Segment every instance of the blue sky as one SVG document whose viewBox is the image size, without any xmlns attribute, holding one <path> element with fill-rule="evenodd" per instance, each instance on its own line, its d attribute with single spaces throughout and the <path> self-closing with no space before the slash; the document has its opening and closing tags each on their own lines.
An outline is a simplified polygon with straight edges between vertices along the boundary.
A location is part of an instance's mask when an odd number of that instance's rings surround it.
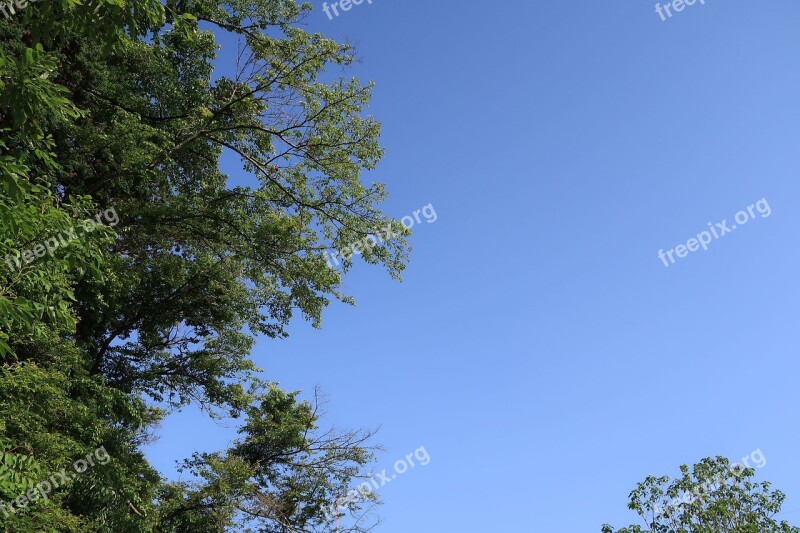
<svg viewBox="0 0 800 533">
<path fill-rule="evenodd" d="M 327 421 L 343 427 L 382 427 L 376 440 L 388 448 L 376 465 L 379 471 L 423 445 L 431 458 L 382 488 L 381 533 L 464 531 L 592 532 L 607 522 L 619 527 L 638 520 L 626 507 L 628 492 L 648 475 L 677 475 L 679 465 L 717 454 L 736 460 L 760 448 L 768 463 L 756 473 L 786 493 L 785 518 L 800 523 L 800 430 L 791 413 L 798 402 L 798 269 L 800 106 L 800 4 L 789 0 L 705 0 L 662 22 L 651 2 L 512 2 L 372 0 L 328 21 L 317 0 L 307 29 L 358 42 L 363 61 L 353 73 L 378 84 L 370 111 L 383 122 L 386 159 L 367 179 L 386 183 L 391 193 L 385 211 L 400 218 L 432 202 L 438 219 L 414 228 L 412 261 L 401 284 L 379 269 L 357 266 L 345 281 L 358 306 L 332 305 L 319 331 L 297 320 L 287 341 L 260 340 L 254 355 L 268 376 L 290 389 L 322 388 L 329 398 Z M 234 435 L 190 411 L 165 421 L 160 442 L 147 451 L 156 466 L 168 472 L 177 458 L 224 447 Z M 764 198 L 772 210 L 666 268 L 656 255 L 691 238 Z"/>
</svg>

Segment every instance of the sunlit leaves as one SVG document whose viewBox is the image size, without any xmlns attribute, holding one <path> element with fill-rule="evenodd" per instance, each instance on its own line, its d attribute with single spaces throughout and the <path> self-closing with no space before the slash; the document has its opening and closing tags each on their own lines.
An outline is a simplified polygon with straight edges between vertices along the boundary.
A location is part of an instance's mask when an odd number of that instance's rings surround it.
<svg viewBox="0 0 800 533">
<path fill-rule="evenodd" d="M 675 478 L 649 476 L 631 492 L 628 507 L 640 516 L 645 526 L 635 525 L 616 530 L 608 525 L 603 526 L 603 533 L 799 533 L 800 529 L 776 518 L 786 497 L 780 491 L 772 490 L 769 482 L 754 482 L 755 469 L 732 464 L 725 457 L 705 458 L 691 468 L 685 465 L 681 466 L 681 477 Z"/>
</svg>

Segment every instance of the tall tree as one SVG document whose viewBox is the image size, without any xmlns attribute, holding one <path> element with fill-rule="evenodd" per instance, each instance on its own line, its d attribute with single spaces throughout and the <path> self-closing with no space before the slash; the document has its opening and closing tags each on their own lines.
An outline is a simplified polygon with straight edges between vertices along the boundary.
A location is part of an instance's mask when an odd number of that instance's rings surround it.
<svg viewBox="0 0 800 533">
<path fill-rule="evenodd" d="M 0 448 L 10 464 L 0 471 L 0 495 L 9 500 L 44 473 L 59 470 L 101 445 L 113 459 L 69 480 L 49 497 L 0 516 L 6 531 L 227 531 L 325 531 L 334 527 L 324 512 L 360 476 L 371 459 L 369 432 L 322 432 L 316 407 L 264 380 L 250 355 L 254 335 L 285 338 L 289 321 L 298 312 L 317 327 L 331 298 L 353 303 L 341 290 L 342 275 L 353 263 L 347 256 L 342 273 L 328 267 L 324 250 L 351 248 L 373 235 L 374 246 L 361 246 L 361 257 L 399 277 L 407 258 L 406 229 L 379 210 L 386 193 L 382 184 L 363 184 L 362 172 L 374 169 L 382 154 L 377 121 L 364 114 L 372 85 L 328 75 L 329 66 L 346 67 L 355 60 L 354 49 L 298 27 L 310 8 L 290 0 L 177 1 L 103 0 L 86 4 L 69 1 L 30 4 L 0 24 L 0 231 L 0 253 L 22 260 L 19 269 L 3 269 L 0 280 Z M 229 450 L 189 457 L 183 466 L 195 476 L 193 483 L 168 483 L 153 471 L 139 447 L 154 437 L 155 426 L 169 413 L 193 402 L 211 416 L 242 419 L 240 437 Z M 79 225 L 81 219 L 110 211 L 102 226 L 28 263 L 23 252 Z M 243 163 L 236 187 L 220 167 L 220 159 L 231 155 Z M 222 44 L 236 45 L 230 69 L 218 64 Z"/>
</svg>

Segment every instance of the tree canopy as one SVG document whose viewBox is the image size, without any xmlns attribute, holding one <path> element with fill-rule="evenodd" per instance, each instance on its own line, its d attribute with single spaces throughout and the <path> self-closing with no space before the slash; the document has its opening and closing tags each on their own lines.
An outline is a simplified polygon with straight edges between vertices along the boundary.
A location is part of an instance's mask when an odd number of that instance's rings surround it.
<svg viewBox="0 0 800 533">
<path fill-rule="evenodd" d="M 318 405 L 263 379 L 251 353 L 255 336 L 285 337 L 290 319 L 297 314 L 319 327 L 323 310 L 332 300 L 353 303 L 340 287 L 353 259 L 346 258 L 342 272 L 327 267 L 324 251 L 348 247 L 380 232 L 380 242 L 362 250 L 362 258 L 399 278 L 408 256 L 407 229 L 379 209 L 386 194 L 382 184 L 364 182 L 364 172 L 374 170 L 382 155 L 379 122 L 365 113 L 372 85 L 330 74 L 354 62 L 354 48 L 300 28 L 310 6 L 289 0 L 176 1 L 126 0 L 33 2 L 0 22 L 0 378 L 0 501 L 11 501 L 101 445 L 112 459 L 78 474 L 48 496 L 0 513 L 4 531 L 328 531 L 334 526 L 324 511 L 363 474 L 372 457 L 369 431 L 328 431 L 321 427 Z M 230 449 L 188 457 L 183 465 L 194 481 L 171 483 L 154 470 L 141 451 L 166 415 L 192 403 L 212 417 L 239 420 L 239 438 Z M 235 182 L 220 168 L 223 156 L 242 162 Z M 98 223 L 91 231 L 78 229 L 86 218 Z M 352 503 L 355 513 L 371 502 Z"/>
<path fill-rule="evenodd" d="M 788 522 L 775 520 L 785 499 L 784 494 L 777 490 L 772 490 L 769 482 L 754 482 L 755 468 L 737 463 L 732 465 L 726 457 L 704 458 L 692 467 L 682 464 L 680 478 L 649 476 L 631 492 L 628 507 L 639 515 L 643 525 L 633 525 L 617 530 L 608 525 L 603 526 L 602 533 L 800 533 L 800 527 L 791 526 Z"/>
</svg>

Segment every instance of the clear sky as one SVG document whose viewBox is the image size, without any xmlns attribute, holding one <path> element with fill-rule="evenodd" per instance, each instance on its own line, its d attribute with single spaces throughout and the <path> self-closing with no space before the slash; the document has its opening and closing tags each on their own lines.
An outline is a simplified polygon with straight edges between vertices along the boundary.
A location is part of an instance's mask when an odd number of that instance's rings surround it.
<svg viewBox="0 0 800 533">
<path fill-rule="evenodd" d="M 383 487 L 380 533 L 477 532 L 597 532 L 605 521 L 619 527 L 638 520 L 626 507 L 628 492 L 648 475 L 677 475 L 679 465 L 717 454 L 736 460 L 759 448 L 767 462 L 756 474 L 787 494 L 785 518 L 800 523 L 800 427 L 792 414 L 800 398 L 798 244 L 800 221 L 800 4 L 794 0 L 704 0 L 662 21 L 651 1 L 580 1 L 372 0 L 328 20 L 317 1 L 307 29 L 358 42 L 363 61 L 353 73 L 377 84 L 370 112 L 383 122 L 386 159 L 366 180 L 386 182 L 391 194 L 385 210 L 399 218 L 432 203 L 438 219 L 414 227 L 412 261 L 401 284 L 376 267 L 358 266 L 345 281 L 358 306 L 332 305 L 319 331 L 297 320 L 287 341 L 260 340 L 254 356 L 269 377 L 288 389 L 322 388 L 329 398 L 327 422 L 346 427 L 382 427 L 375 440 L 388 448 L 376 465 L 379 471 L 423 445 L 431 458 Z M 147 451 L 156 466 L 169 473 L 175 459 L 225 446 L 235 433 L 190 412 L 165 421 L 160 442 Z M 671 250 L 724 220 L 737 228 L 699 249 L 665 267 L 657 252 Z M 764 198 L 772 214 L 736 225 L 735 214 Z"/>
</svg>

